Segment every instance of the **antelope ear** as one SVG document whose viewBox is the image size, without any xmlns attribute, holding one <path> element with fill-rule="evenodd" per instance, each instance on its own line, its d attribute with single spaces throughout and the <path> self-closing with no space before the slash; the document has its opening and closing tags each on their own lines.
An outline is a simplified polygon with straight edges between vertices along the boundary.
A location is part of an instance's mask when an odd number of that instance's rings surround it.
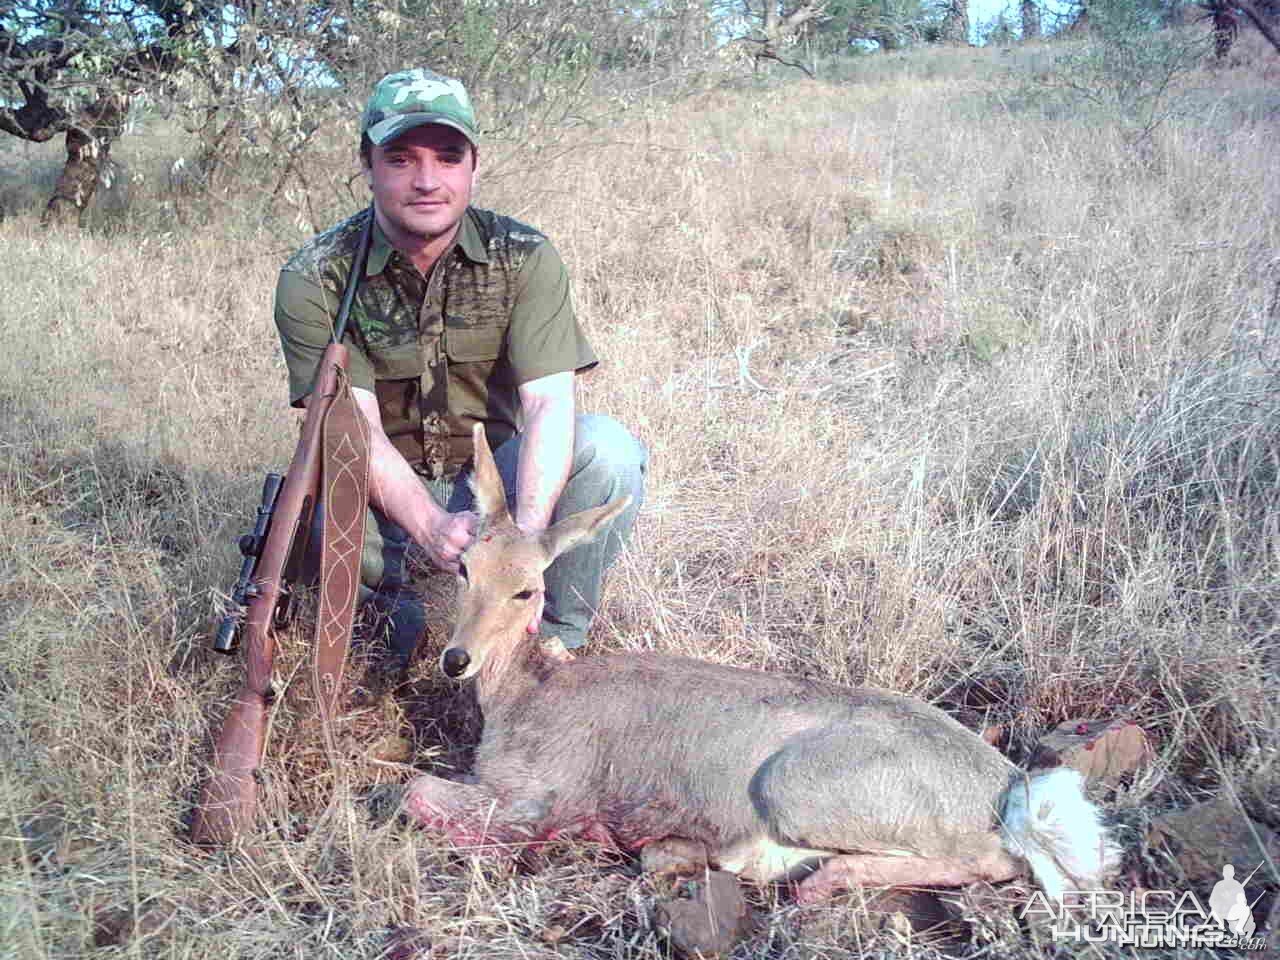
<svg viewBox="0 0 1280 960">
<path fill-rule="evenodd" d="M 488 444 L 483 423 L 476 423 L 473 428 L 474 467 L 470 482 L 471 488 L 474 495 L 477 511 L 486 525 L 509 517 L 504 486 Z"/>
<path fill-rule="evenodd" d="M 596 538 L 613 519 L 629 506 L 632 501 L 630 494 L 600 506 L 583 511 L 559 521 L 541 534 L 540 540 L 547 566 L 558 556 L 580 543 Z"/>
</svg>

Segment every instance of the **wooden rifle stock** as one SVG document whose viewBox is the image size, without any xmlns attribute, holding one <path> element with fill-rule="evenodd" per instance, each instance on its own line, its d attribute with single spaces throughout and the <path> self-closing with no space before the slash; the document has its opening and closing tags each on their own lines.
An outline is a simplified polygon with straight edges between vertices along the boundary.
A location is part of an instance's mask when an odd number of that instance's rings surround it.
<svg viewBox="0 0 1280 960">
<path fill-rule="evenodd" d="M 346 375 L 347 347 L 332 342 L 324 352 L 295 452 L 276 500 L 274 515 L 256 566 L 256 593 L 249 602 L 242 630 L 246 664 L 244 681 L 234 699 L 215 745 L 212 776 L 203 789 L 193 820 L 192 839 L 199 845 L 225 844 L 252 830 L 257 804 L 257 771 L 263 755 L 276 642 L 275 633 L 277 612 L 294 587 L 284 579 L 298 540 L 307 536 L 311 515 L 319 498 L 323 453 L 322 426 Z"/>
</svg>

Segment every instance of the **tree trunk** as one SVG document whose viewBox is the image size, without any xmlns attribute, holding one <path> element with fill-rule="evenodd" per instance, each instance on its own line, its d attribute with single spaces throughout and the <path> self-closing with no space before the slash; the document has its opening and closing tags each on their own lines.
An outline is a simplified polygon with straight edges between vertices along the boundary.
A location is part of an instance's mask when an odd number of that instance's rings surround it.
<svg viewBox="0 0 1280 960">
<path fill-rule="evenodd" d="M 1221 5 L 1215 7 L 1212 14 L 1214 49 L 1216 59 L 1223 60 L 1228 56 L 1238 34 L 1238 23 L 1234 14 L 1229 8 Z"/>
<path fill-rule="evenodd" d="M 941 35 L 944 42 L 960 44 L 967 44 L 969 37 L 969 25 L 968 0 L 948 0 L 946 13 L 941 28 Z"/>
<path fill-rule="evenodd" d="M 1042 34 L 1040 9 L 1033 0 L 1022 0 L 1020 10 L 1021 14 L 1022 40 L 1039 39 Z"/>
<path fill-rule="evenodd" d="M 699 0 L 680 0 L 674 11 L 673 39 L 674 47 L 669 69 L 674 72 L 701 61 L 706 14 L 704 6 Z"/>
<path fill-rule="evenodd" d="M 44 225 L 78 223 L 94 195 L 101 172 L 108 160 L 111 146 L 121 134 L 129 102 L 127 97 L 106 92 L 80 118 L 80 123 L 67 128 L 65 135 L 66 162 L 42 217 Z"/>
<path fill-rule="evenodd" d="M 890 0 L 882 0 L 883 29 L 873 37 L 880 43 L 880 50 L 886 53 L 894 51 L 900 46 L 896 30 L 896 23 L 892 13 L 892 6 Z"/>
<path fill-rule="evenodd" d="M 767 0 L 763 7 L 760 36 L 749 40 L 757 45 L 754 54 L 754 69 L 758 71 L 761 60 L 771 60 L 800 69 L 812 78 L 813 72 L 803 64 L 780 55 L 777 48 L 789 39 L 797 37 L 802 29 L 809 21 L 820 17 L 825 11 L 828 0 L 801 0 L 792 11 L 784 14 L 773 0 Z"/>
<path fill-rule="evenodd" d="M 770 0 L 766 0 L 763 6 L 763 20 L 762 31 L 767 41 L 777 41 L 779 33 L 779 12 L 778 5 Z"/>
</svg>

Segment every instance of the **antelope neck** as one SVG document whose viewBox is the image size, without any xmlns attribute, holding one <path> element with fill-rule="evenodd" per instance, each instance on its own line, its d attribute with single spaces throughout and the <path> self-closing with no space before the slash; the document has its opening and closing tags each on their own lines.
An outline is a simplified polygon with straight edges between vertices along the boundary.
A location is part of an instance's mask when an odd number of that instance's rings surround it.
<svg viewBox="0 0 1280 960">
<path fill-rule="evenodd" d="M 512 643 L 499 645 L 489 652 L 476 677 L 477 698 L 482 710 L 496 699 L 509 701 L 526 689 L 538 685 L 545 675 L 550 664 L 541 652 L 537 638 L 521 629 L 521 636 Z"/>
</svg>

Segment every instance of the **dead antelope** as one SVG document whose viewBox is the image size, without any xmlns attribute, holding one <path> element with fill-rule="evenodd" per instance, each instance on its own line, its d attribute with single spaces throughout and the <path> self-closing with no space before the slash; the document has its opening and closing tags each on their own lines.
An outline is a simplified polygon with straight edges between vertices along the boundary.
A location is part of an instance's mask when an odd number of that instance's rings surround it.
<svg viewBox="0 0 1280 960">
<path fill-rule="evenodd" d="M 615 654 L 561 662 L 549 659 L 525 629 L 541 596 L 543 571 L 557 555 L 597 533 L 627 504 L 623 499 L 566 519 L 539 535 L 525 535 L 513 522 L 482 429 L 475 430 L 475 487 L 482 532 L 462 558 L 456 627 L 440 661 L 451 678 L 474 678 L 485 725 L 469 783 L 422 775 L 409 785 L 404 809 L 462 846 L 578 836 L 634 850 L 654 841 L 677 837 L 704 843 L 718 867 L 761 882 L 803 875 L 797 898 L 812 902 L 845 885 L 956 885 L 1009 879 L 1029 868 L 1051 897 L 1067 889 L 1096 888 L 1119 857 L 1074 771 L 1056 770 L 1026 776 L 983 740 L 937 708 L 912 697 L 866 688 L 855 689 L 658 654 Z"/>
</svg>

